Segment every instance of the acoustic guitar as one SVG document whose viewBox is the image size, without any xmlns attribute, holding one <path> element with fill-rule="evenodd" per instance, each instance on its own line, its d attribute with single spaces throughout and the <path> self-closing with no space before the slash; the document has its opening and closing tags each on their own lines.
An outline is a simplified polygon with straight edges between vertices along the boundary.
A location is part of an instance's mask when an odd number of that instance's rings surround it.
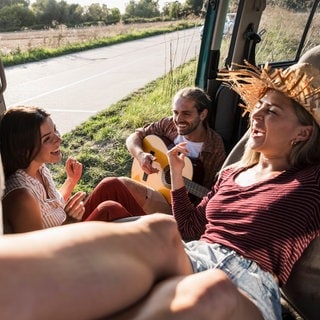
<svg viewBox="0 0 320 320">
<path fill-rule="evenodd" d="M 171 204 L 171 198 L 170 191 L 171 187 L 170 174 L 170 168 L 167 156 L 168 148 L 162 139 L 155 135 L 147 135 L 142 142 L 143 151 L 153 155 L 156 159 L 153 163 L 153 167 L 159 169 L 158 173 L 148 174 L 145 173 L 140 166 L 139 162 L 134 158 L 131 170 L 131 178 L 160 192 L 166 199 Z M 193 165 L 191 160 L 187 157 L 185 157 L 185 166 L 183 170 L 183 176 L 186 188 L 189 193 L 199 198 L 201 198 L 209 192 L 209 190 L 196 182 L 192 181 L 193 173 Z"/>
</svg>

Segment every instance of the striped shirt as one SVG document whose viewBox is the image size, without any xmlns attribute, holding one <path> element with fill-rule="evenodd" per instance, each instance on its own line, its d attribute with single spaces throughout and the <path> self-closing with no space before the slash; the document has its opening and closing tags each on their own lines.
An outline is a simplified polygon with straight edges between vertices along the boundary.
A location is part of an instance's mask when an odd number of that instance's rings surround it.
<svg viewBox="0 0 320 320">
<path fill-rule="evenodd" d="M 173 208 L 173 213 L 177 221 L 182 237 L 187 240 L 199 238 L 203 241 L 211 243 L 219 243 L 233 249 L 243 256 L 256 262 L 265 270 L 277 275 L 282 285 L 286 282 L 295 263 L 312 240 L 320 235 L 320 166 L 314 166 L 300 170 L 291 169 L 284 172 L 274 178 L 257 183 L 250 186 L 243 187 L 235 183 L 235 176 L 244 169 L 226 169 L 221 175 L 214 187 L 195 209 L 188 199 L 185 188 L 178 189 L 172 192 Z"/>
<path fill-rule="evenodd" d="M 44 187 L 38 180 L 30 176 L 23 170 L 18 170 L 6 180 L 6 184 L 4 198 L 11 192 L 14 190 L 23 188 L 29 190 L 39 202 L 42 218 L 43 228 L 48 228 L 61 225 L 66 219 L 66 215 L 64 208 L 65 203 L 63 198 L 56 188 L 50 172 L 48 168 L 44 164 L 39 170 L 45 185 L 46 189 Z"/>
</svg>

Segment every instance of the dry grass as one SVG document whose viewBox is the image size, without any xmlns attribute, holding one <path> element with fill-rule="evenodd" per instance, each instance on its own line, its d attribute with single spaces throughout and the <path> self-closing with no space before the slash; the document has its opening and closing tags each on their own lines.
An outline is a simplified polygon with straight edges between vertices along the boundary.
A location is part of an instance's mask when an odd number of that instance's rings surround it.
<svg viewBox="0 0 320 320">
<path fill-rule="evenodd" d="M 294 12 L 283 8 L 267 6 L 267 8 L 262 17 L 262 20 L 259 27 L 259 30 L 265 29 L 266 33 L 262 37 L 262 42 L 257 47 L 257 63 L 263 63 L 267 61 L 280 61 L 293 60 L 295 59 L 296 51 L 300 42 L 304 28 L 306 24 L 308 17 L 307 13 Z M 319 44 L 320 31 L 320 15 L 316 14 L 313 20 L 310 30 L 308 34 L 303 52 L 308 50 Z"/>
<path fill-rule="evenodd" d="M 137 24 L 124 24 L 120 23 L 115 25 L 105 26 L 95 26 L 79 28 L 68 28 L 63 25 L 53 29 L 34 31 L 29 30 L 17 32 L 12 32 L 0 33 L 0 50 L 4 55 L 9 54 L 18 50 L 21 51 L 25 51 L 36 48 L 55 48 L 75 43 L 82 43 L 88 41 L 104 38 L 111 37 L 118 35 L 125 34 L 139 30 L 143 30 L 152 28 L 156 28 L 179 25 L 179 21 L 174 22 L 170 21 L 168 22 L 145 23 Z"/>
</svg>

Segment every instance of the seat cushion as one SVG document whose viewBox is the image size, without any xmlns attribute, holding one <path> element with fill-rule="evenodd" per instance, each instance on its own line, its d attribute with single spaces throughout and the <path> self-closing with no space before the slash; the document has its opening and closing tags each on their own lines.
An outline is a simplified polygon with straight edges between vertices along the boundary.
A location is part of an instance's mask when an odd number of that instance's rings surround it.
<svg viewBox="0 0 320 320">
<path fill-rule="evenodd" d="M 295 265 L 285 286 L 281 289 L 284 297 L 304 318 L 306 320 L 320 320 L 320 236 L 312 242 Z"/>
</svg>

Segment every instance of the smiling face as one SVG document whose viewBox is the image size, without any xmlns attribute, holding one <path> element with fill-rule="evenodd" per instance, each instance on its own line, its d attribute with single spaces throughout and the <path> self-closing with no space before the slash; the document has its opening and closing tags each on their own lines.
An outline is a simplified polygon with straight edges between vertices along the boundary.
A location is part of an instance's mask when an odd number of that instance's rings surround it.
<svg viewBox="0 0 320 320">
<path fill-rule="evenodd" d="M 312 130 L 312 126 L 305 126 L 300 123 L 291 100 L 282 94 L 274 90 L 268 90 L 264 96 L 259 100 L 251 114 L 251 134 L 248 142 L 251 149 L 261 153 L 268 157 L 286 157 L 290 154 L 293 144 L 309 139 Z"/>
<path fill-rule="evenodd" d="M 182 135 L 189 136 L 189 138 L 192 138 L 192 135 L 197 133 L 200 130 L 202 130 L 202 124 L 205 119 L 207 114 L 207 109 L 203 110 L 200 115 L 195 105 L 194 101 L 181 97 L 175 101 L 173 108 L 173 118 L 179 134 Z"/>
<path fill-rule="evenodd" d="M 60 161 L 62 156 L 60 149 L 61 141 L 60 135 L 55 126 L 51 118 L 47 117 L 41 125 L 40 127 L 41 141 L 41 145 L 40 150 L 33 160 L 33 162 L 37 162 L 38 164 L 49 163 L 56 163 Z"/>
</svg>

